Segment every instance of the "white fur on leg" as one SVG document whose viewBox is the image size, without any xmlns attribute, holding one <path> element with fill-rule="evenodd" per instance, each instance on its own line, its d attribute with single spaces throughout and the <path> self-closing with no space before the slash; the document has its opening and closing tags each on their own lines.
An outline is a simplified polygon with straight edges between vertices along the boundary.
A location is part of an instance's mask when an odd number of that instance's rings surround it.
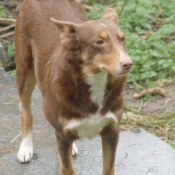
<svg viewBox="0 0 175 175">
<path fill-rule="evenodd" d="M 27 137 L 24 139 L 23 140 L 20 146 L 17 157 L 19 161 L 20 162 L 25 162 L 23 163 L 28 162 L 29 162 L 33 156 L 33 146 L 32 137 L 32 133 L 29 133 Z"/>
<path fill-rule="evenodd" d="M 22 103 L 20 101 L 19 107 L 19 111 L 22 112 Z"/>
<path fill-rule="evenodd" d="M 73 156 L 77 154 L 78 154 L 78 149 L 74 143 L 73 142 L 72 149 L 72 154 Z"/>
</svg>

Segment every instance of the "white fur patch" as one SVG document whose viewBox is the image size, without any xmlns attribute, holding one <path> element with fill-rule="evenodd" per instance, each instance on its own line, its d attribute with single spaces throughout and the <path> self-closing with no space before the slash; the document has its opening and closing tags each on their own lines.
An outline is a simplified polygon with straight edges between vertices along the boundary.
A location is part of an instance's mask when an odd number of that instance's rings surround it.
<svg viewBox="0 0 175 175">
<path fill-rule="evenodd" d="M 124 52 L 119 49 L 119 53 L 120 57 L 119 59 L 122 63 L 123 60 L 126 60 L 126 54 L 122 53 Z"/>
<path fill-rule="evenodd" d="M 87 138 L 85 137 L 91 138 L 96 135 L 100 133 L 104 127 L 108 125 L 109 121 L 113 120 L 113 121 L 117 123 L 118 121 L 116 117 L 112 112 L 108 112 L 105 116 L 102 116 L 98 111 L 96 114 L 89 117 L 81 120 L 79 119 L 74 119 L 70 120 L 70 121 L 65 128 L 66 129 L 75 130 L 80 138 Z"/>
<path fill-rule="evenodd" d="M 88 74 L 87 77 L 87 82 L 90 87 L 91 95 L 91 100 L 101 108 L 102 106 L 103 101 L 105 93 L 106 86 L 107 80 L 107 73 L 102 71 L 103 72 L 101 72 L 97 74 Z"/>
<path fill-rule="evenodd" d="M 104 23 L 100 23 L 101 25 L 107 28 L 107 27 Z"/>
<path fill-rule="evenodd" d="M 65 129 L 75 130 L 80 138 L 87 138 L 85 137 L 91 138 L 96 135 L 100 133 L 104 127 L 108 125 L 109 121 L 111 121 L 112 120 L 117 122 L 116 116 L 111 112 L 109 112 L 104 116 L 101 115 L 99 111 L 101 110 L 103 103 L 106 88 L 107 80 L 107 73 L 102 71 L 103 72 L 101 72 L 97 74 L 88 74 L 87 77 L 87 82 L 90 87 L 90 91 L 91 95 L 90 97 L 93 102 L 99 106 L 98 112 L 96 114 L 92 115 L 91 114 L 88 118 L 82 119 L 74 119 L 70 120 Z"/>
<path fill-rule="evenodd" d="M 27 137 L 24 139 L 23 140 L 20 146 L 17 157 L 20 163 L 21 162 L 29 162 L 33 156 L 33 146 L 32 137 L 32 133 L 29 133 Z"/>
<path fill-rule="evenodd" d="M 78 149 L 74 143 L 73 142 L 72 149 L 72 155 L 74 155 L 78 154 Z"/>
</svg>

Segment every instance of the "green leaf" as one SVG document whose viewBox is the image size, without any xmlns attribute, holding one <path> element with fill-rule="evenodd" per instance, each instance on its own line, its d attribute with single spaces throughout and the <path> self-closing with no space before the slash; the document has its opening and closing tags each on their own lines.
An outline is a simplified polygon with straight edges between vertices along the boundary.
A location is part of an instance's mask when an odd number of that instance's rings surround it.
<svg viewBox="0 0 175 175">
<path fill-rule="evenodd" d="M 14 44 L 13 42 L 12 44 L 8 45 L 7 50 L 7 54 L 9 55 L 13 55 L 15 53 L 15 49 Z"/>
<path fill-rule="evenodd" d="M 0 16 L 4 17 L 5 16 L 7 15 L 7 12 L 5 8 L 3 8 L 5 7 L 0 5 Z"/>
</svg>

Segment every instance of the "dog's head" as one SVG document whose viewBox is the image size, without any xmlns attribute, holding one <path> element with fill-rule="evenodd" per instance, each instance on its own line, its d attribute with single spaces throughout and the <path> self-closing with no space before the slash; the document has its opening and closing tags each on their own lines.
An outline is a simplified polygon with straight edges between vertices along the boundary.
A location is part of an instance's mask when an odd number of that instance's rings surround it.
<svg viewBox="0 0 175 175">
<path fill-rule="evenodd" d="M 125 49 L 124 43 L 125 39 L 124 35 L 119 27 L 118 21 L 118 17 L 113 9 L 109 8 L 101 19 L 93 21 L 88 21 L 81 24 L 76 24 L 69 22 L 58 21 L 52 18 L 51 19 L 57 27 L 60 34 L 61 41 L 68 50 L 78 50 L 80 51 L 83 67 L 83 72 L 93 74 L 99 73 L 101 71 L 105 71 L 110 74 L 118 76 L 123 76 L 130 72 L 133 64 L 131 59 L 127 53 Z"/>
</svg>

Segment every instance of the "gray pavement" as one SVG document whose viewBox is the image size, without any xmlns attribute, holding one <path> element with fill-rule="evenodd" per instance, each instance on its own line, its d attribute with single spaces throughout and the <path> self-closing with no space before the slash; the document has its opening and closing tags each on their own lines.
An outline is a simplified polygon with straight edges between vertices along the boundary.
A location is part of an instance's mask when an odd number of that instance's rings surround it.
<svg viewBox="0 0 175 175">
<path fill-rule="evenodd" d="M 19 109 L 19 101 L 15 84 L 15 79 L 0 69 L 0 147 L 0 175 L 55 175 L 59 174 L 59 164 L 56 152 L 56 146 L 54 132 L 49 123 L 44 119 L 41 102 L 41 96 L 38 88 L 34 91 L 32 108 L 34 116 L 34 128 L 33 132 L 34 136 L 34 157 L 30 163 L 26 164 L 22 164 L 18 162 L 16 156 L 21 137 L 17 138 L 13 144 L 9 143 L 20 133 L 21 127 L 21 119 Z M 144 130 L 139 133 L 135 133 L 128 131 L 121 132 L 117 154 L 115 170 L 117 175 L 175 175 L 175 151 L 167 144 L 160 139 Z M 101 142 L 99 137 L 96 137 L 91 140 L 87 140 L 77 141 L 76 144 L 79 150 L 79 154 L 73 158 L 75 171 L 77 175 L 100 175 L 102 170 L 102 159 Z"/>
<path fill-rule="evenodd" d="M 121 175 L 175 175 L 175 151 L 171 147 L 161 140 L 153 135 L 142 129 L 140 133 L 134 133 L 130 131 L 121 132 L 119 145 L 117 153 L 117 157 L 115 171 L 116 169 L 116 174 Z M 43 148 L 34 150 L 34 158 L 30 163 L 26 164 L 22 164 L 18 162 L 16 158 L 16 154 L 10 154 L 4 155 L 1 159 L 7 172 L 11 175 L 55 175 L 60 174 L 59 168 L 59 164 L 56 151 L 52 148 Z M 101 142 L 98 136 L 91 140 L 84 140 L 75 142 L 79 149 L 79 154 L 73 158 L 74 166 L 77 175 L 100 175 L 102 168 L 102 159 Z"/>
</svg>

